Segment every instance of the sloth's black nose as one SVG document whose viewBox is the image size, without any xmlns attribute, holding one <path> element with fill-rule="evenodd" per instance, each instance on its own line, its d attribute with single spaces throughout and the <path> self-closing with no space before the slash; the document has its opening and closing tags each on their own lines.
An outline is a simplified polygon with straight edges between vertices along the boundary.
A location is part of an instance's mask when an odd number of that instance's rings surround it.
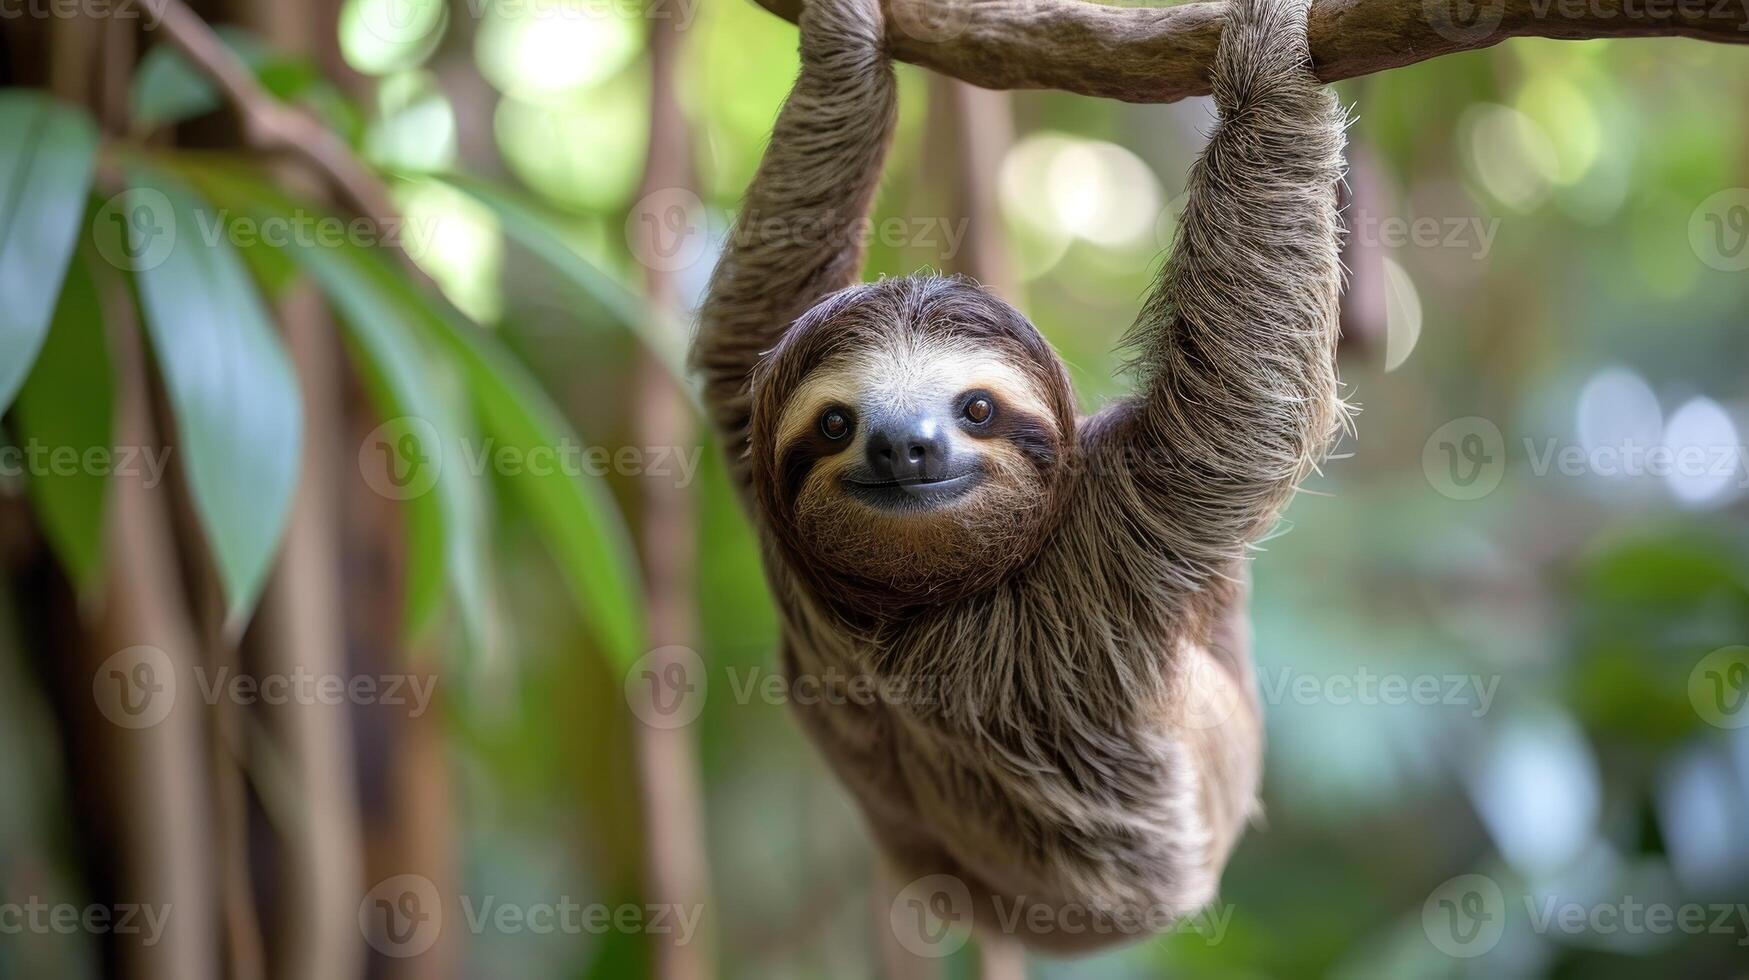
<svg viewBox="0 0 1749 980">
<path fill-rule="evenodd" d="M 940 424 L 936 419 L 927 417 L 898 420 L 884 420 L 870 429 L 866 445 L 866 459 L 871 474 L 876 480 L 902 482 L 927 481 L 942 478 L 950 451 L 949 444 Z"/>
</svg>

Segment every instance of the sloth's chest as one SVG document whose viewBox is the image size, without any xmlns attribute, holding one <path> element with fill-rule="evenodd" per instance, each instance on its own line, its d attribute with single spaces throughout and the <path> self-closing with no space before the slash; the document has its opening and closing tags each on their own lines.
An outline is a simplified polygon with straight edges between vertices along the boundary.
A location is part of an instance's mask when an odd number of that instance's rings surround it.
<svg viewBox="0 0 1749 980">
<path fill-rule="evenodd" d="M 1172 802 L 1185 794 L 1170 783 L 1186 770 L 1176 746 L 1148 726 L 1109 725 L 1118 712 L 1099 718 L 1091 707 L 1062 702 L 1059 716 L 1043 708 L 1023 718 L 984 704 L 971 712 L 963 701 L 973 689 L 949 677 L 909 671 L 902 678 L 870 669 L 892 650 L 875 650 L 840 641 L 809 643 L 807 630 L 786 631 L 782 662 L 793 692 L 792 709 L 798 722 L 863 811 L 879 845 L 909 874 L 949 873 L 966 875 L 1001 893 L 1042 897 L 1061 894 L 1084 870 L 1122 882 L 1126 867 L 1159 867 L 1163 858 L 1151 852 L 1145 828 L 1173 822 Z M 1033 855 L 1055 854 L 1054 864 L 1040 865 Z M 1105 855 L 1094 869 L 1079 855 Z M 967 725 L 972 714 L 988 725 Z"/>
<path fill-rule="evenodd" d="M 901 819 L 918 808 L 965 807 L 984 814 L 1033 808 L 1033 801 L 1078 794 L 1097 772 L 1115 793 L 1146 790 L 1130 780 L 1149 781 L 1160 769 L 1159 746 L 1146 725 L 1135 725 L 1139 705 L 1156 697 L 1143 671 L 1118 667 L 1125 656 L 1164 661 L 1165 650 L 1116 652 L 1098 640 L 1102 636 L 1136 637 L 1136 631 L 1086 627 L 1072 632 L 1051 630 L 1010 618 L 1008 630 L 911 631 L 883 645 L 844 635 L 815 610 L 799 603 L 787 606 L 782 658 L 797 719 L 843 781 L 871 813 Z"/>
</svg>

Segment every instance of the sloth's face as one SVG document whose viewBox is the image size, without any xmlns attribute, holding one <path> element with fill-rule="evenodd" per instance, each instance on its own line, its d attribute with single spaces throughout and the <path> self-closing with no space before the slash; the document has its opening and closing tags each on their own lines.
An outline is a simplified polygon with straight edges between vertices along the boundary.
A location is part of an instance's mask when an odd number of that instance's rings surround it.
<svg viewBox="0 0 1749 980">
<path fill-rule="evenodd" d="M 777 429 L 779 471 L 793 492 L 795 526 L 802 540 L 831 567 L 884 581 L 909 584 L 1007 569 L 1006 559 L 1038 528 L 1062 438 L 1046 395 L 1010 362 L 967 345 L 906 336 L 889 345 L 850 354 L 811 373 L 788 401 Z"/>
<path fill-rule="evenodd" d="M 754 450 L 769 464 L 769 514 L 819 569 L 907 597 L 949 595 L 1001 576 L 1031 553 L 1056 500 L 1055 482 L 1070 435 L 1056 356 L 1041 365 L 1036 347 L 923 322 L 860 332 L 796 374 Z"/>
</svg>

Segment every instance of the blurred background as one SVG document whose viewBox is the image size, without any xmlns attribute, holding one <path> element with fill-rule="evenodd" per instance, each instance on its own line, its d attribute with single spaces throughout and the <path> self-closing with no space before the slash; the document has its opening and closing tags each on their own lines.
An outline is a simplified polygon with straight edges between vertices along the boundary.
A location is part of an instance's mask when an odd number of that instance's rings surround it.
<svg viewBox="0 0 1749 980">
<path fill-rule="evenodd" d="M 677 370 L 692 311 L 797 65 L 795 27 L 746 0 L 215 0 L 184 7 L 75 0 L 7 8 L 0 32 L 0 858 L 0 977 L 874 977 L 888 911 L 870 900 L 872 856 L 853 808 L 789 718 L 759 554 Z M 1031 976 L 1746 976 L 1749 968 L 1749 467 L 1749 51 L 1694 41 L 1518 41 L 1338 85 L 1354 105 L 1342 373 L 1364 413 L 1254 567 L 1256 652 L 1269 727 L 1264 818 L 1236 851 L 1215 909 L 1164 936 L 1087 960 L 1029 959 Z M 1183 177 L 1213 119 L 1207 99 L 1141 107 L 1047 92 L 990 93 L 902 66 L 903 117 L 869 240 L 869 275 L 933 268 L 973 273 L 1030 314 L 1065 357 L 1089 412 L 1126 388 L 1113 353 L 1170 242 Z M 944 976 L 975 976 L 979 957 L 963 939 L 921 951 Z"/>
</svg>

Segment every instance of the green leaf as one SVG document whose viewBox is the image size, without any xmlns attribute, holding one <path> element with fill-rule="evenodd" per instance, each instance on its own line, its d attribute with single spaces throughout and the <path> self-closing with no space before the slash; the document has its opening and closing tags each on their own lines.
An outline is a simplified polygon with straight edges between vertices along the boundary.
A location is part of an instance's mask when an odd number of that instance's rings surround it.
<svg viewBox="0 0 1749 980">
<path fill-rule="evenodd" d="M 537 475 L 526 468 L 504 479 L 544 535 L 582 618 L 620 670 L 628 668 L 644 651 L 644 604 L 642 578 L 625 523 L 602 478 L 586 472 L 568 473 L 558 467 Z M 346 248 L 339 250 L 400 310 L 426 347 L 459 374 L 493 448 L 523 452 L 584 444 L 527 370 L 492 337 L 441 299 L 417 287 L 378 250 Z M 210 191 L 265 206 L 283 207 L 288 205 L 275 189 L 233 174 L 206 169 L 197 177 Z M 314 248 L 297 252 L 306 263 Z M 455 461 L 462 467 L 470 463 L 465 454 Z"/>
<path fill-rule="evenodd" d="M 481 486 L 467 477 L 460 412 L 444 386 L 433 382 L 447 365 L 434 364 L 412 321 L 421 314 L 379 286 L 377 258 L 358 246 L 291 236 L 283 251 L 264 244 L 257 247 L 310 274 L 346 325 L 353 357 L 380 417 L 386 420 L 360 448 L 360 466 L 373 489 L 405 505 L 408 548 L 407 621 L 409 634 L 418 635 L 436 623 L 446 579 L 455 596 L 470 650 L 486 650 L 491 636 L 491 607 Z M 273 187 L 234 172 L 204 167 L 194 177 L 209 194 L 257 222 L 311 214 Z"/>
<path fill-rule="evenodd" d="M 95 129 L 81 112 L 55 104 L 39 93 L 4 89 L 0 98 L 0 188 L 0 411 L 5 411 L 18 391 L 43 344 L 79 230 L 83 223 L 96 143 Z"/>
<path fill-rule="evenodd" d="M 28 487 L 47 539 L 78 589 L 87 593 L 101 579 L 107 475 L 123 465 L 135 467 L 148 478 L 154 473 L 141 458 L 123 459 L 112 445 L 113 403 L 112 378 L 99 295 L 85 257 L 76 257 L 69 267 L 64 288 L 35 369 L 19 394 L 15 410 L 18 435 L 26 450 L 46 452 L 46 464 L 32 469 Z"/>
<path fill-rule="evenodd" d="M 184 56 L 170 44 L 159 44 L 148 50 L 135 72 L 130 91 L 131 116 L 134 124 L 147 132 L 207 114 L 221 107 L 224 102 L 209 80 L 191 67 Z M 347 133 L 351 108 L 308 58 L 279 51 L 251 32 L 232 26 L 219 26 L 214 31 L 237 58 L 256 75 L 265 90 L 284 102 L 296 101 L 317 109 L 330 123 Z"/>
<path fill-rule="evenodd" d="M 128 213 L 150 217 L 129 222 L 129 254 L 138 258 L 136 275 L 146 326 L 177 421 L 177 449 L 227 597 L 227 630 L 239 632 L 253 609 L 287 521 L 298 474 L 302 432 L 302 405 L 295 377 L 268 313 L 242 263 L 222 235 L 211 235 L 210 207 L 182 182 L 139 167 L 129 168 Z"/>
<path fill-rule="evenodd" d="M 641 574 L 622 515 L 601 478 L 553 467 L 539 473 L 525 466 L 505 478 L 545 538 L 570 587 L 573 599 L 588 626 L 594 631 L 619 669 L 628 669 L 645 650 L 644 605 Z M 411 306 L 421 307 L 420 327 L 425 337 L 454 360 L 466 381 L 485 430 L 494 439 L 494 450 L 510 449 L 526 459 L 530 451 L 582 444 L 563 416 L 527 371 L 490 336 L 442 302 L 417 290 L 398 273 L 379 262 L 378 279 Z"/>
<path fill-rule="evenodd" d="M 416 633 L 428 627 L 439 609 L 444 569 L 455 593 L 470 649 L 485 650 L 490 636 L 483 519 L 479 487 L 467 478 L 465 447 L 453 412 L 430 383 L 433 371 L 409 320 L 415 316 L 378 285 L 367 254 L 357 247 L 324 248 L 305 242 L 293 246 L 296 259 L 309 271 L 349 328 L 361 364 L 374 377 L 379 411 L 388 421 L 374 432 L 360 453 L 383 453 L 382 480 L 370 481 L 376 489 L 409 505 L 410 566 L 408 604 L 409 627 Z"/>
<path fill-rule="evenodd" d="M 678 325 L 666 321 L 644 301 L 641 295 L 589 261 L 567 242 L 565 230 L 550 208 L 486 181 L 459 174 L 447 174 L 441 180 L 481 202 L 497 214 L 506 234 L 546 262 L 553 270 L 585 294 L 644 344 L 697 404 L 697 397 L 685 365 L 685 333 Z"/>
<path fill-rule="evenodd" d="M 210 82 L 190 65 L 180 51 L 168 43 L 160 43 L 148 50 L 134 73 L 130 91 L 130 114 L 134 124 L 148 131 L 200 116 L 219 108 L 223 101 Z M 247 66 L 258 73 L 275 55 L 265 42 L 249 32 L 227 26 L 215 29 L 222 42 Z"/>
<path fill-rule="evenodd" d="M 404 535 L 407 548 L 404 611 L 407 635 L 417 641 L 438 622 L 448 583 L 461 607 L 461 618 L 469 649 L 487 650 L 491 640 L 484 609 L 490 593 L 483 584 L 486 578 L 485 556 L 469 547 L 463 557 L 452 557 L 449 549 L 462 550 L 461 544 L 470 544 L 481 535 L 447 531 L 445 510 L 434 496 L 419 496 L 405 501 Z M 391 417 L 394 395 L 379 372 L 365 372 L 372 401 L 382 417 Z M 478 566 L 476 571 L 456 569 L 457 562 Z M 483 583 L 477 590 L 470 588 L 471 580 Z M 469 503 L 471 511 L 482 509 Z"/>
</svg>

